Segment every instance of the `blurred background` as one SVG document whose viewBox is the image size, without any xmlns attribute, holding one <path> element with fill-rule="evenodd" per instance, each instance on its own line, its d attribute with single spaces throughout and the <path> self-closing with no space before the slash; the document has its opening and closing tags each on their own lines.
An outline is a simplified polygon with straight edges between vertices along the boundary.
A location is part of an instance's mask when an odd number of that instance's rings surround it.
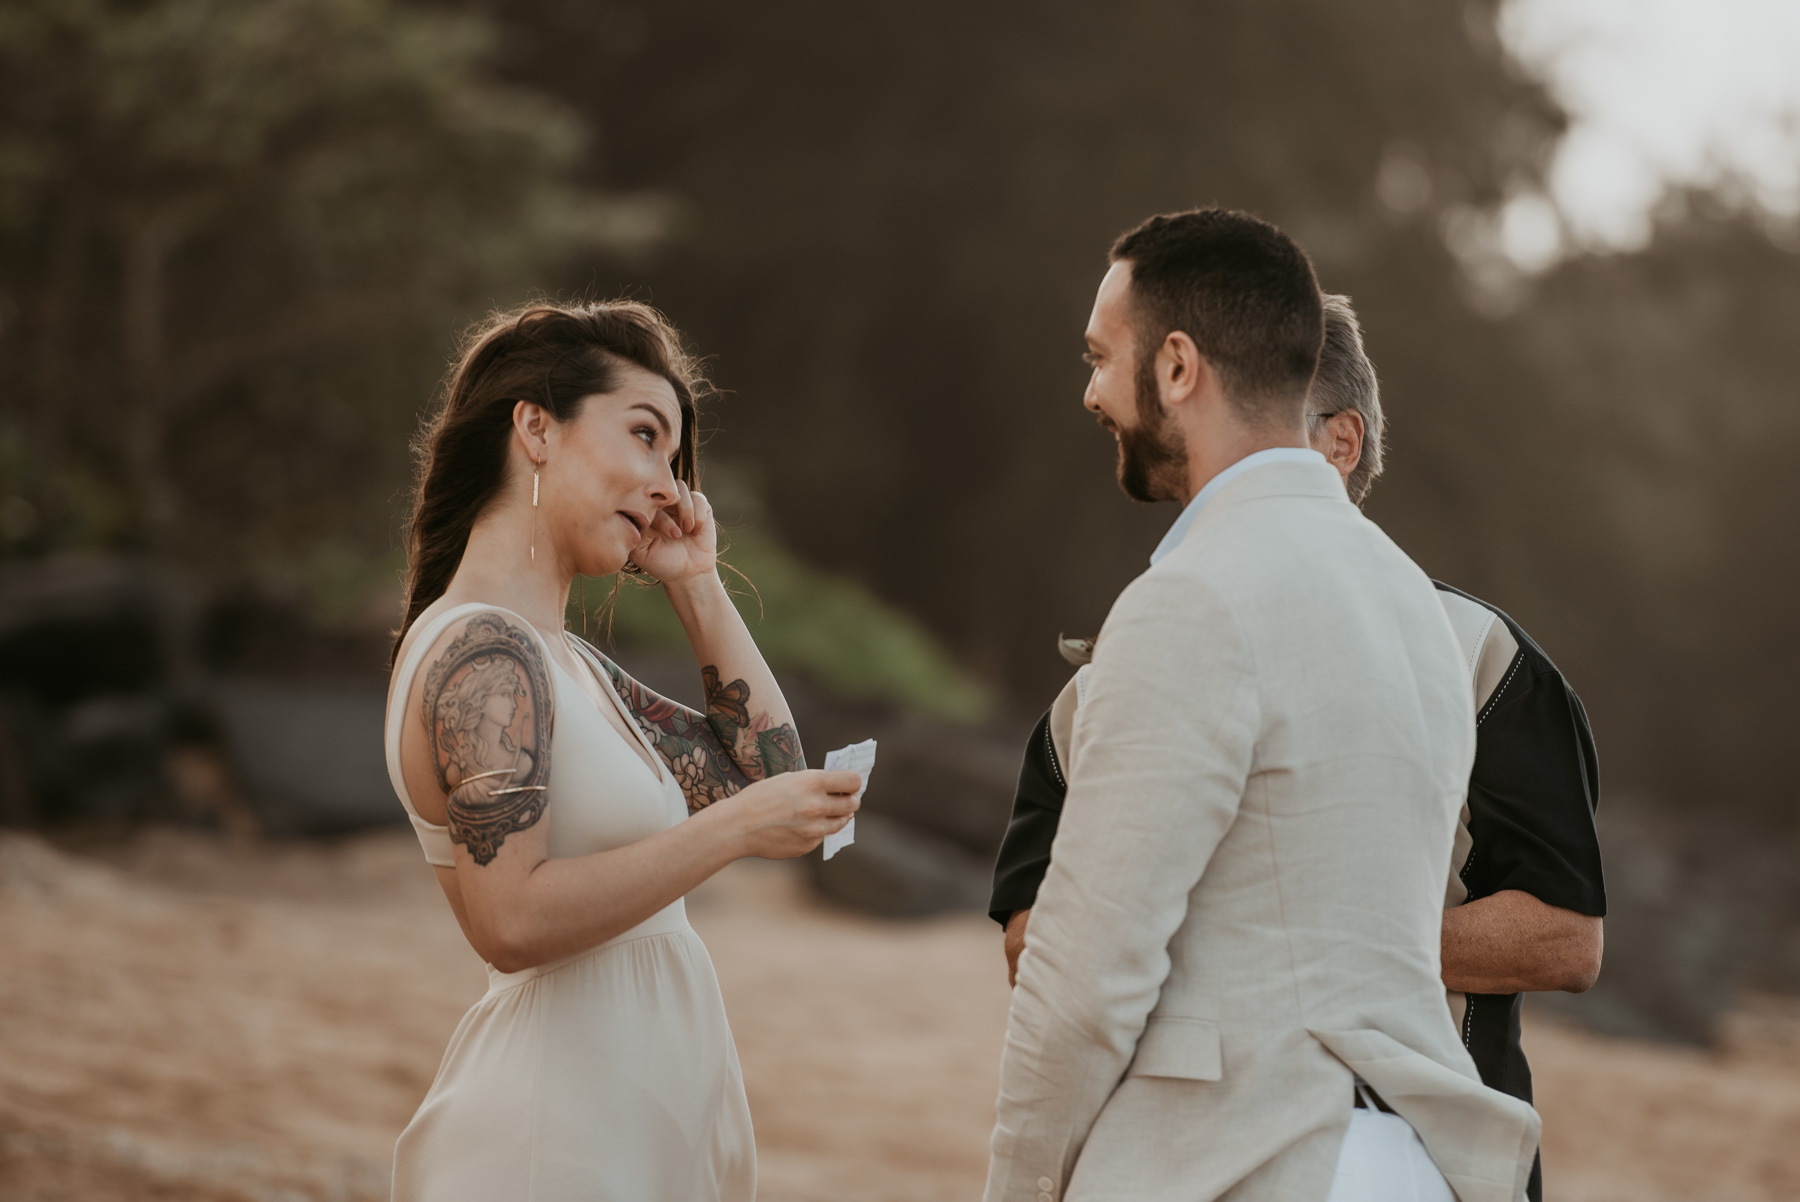
<svg viewBox="0 0 1800 1202">
<path fill-rule="evenodd" d="M 1800 836 L 1791 799 L 1800 365 L 1800 14 L 1781 0 L 1554 0 L 843 4 L 698 0 L 11 0 L 0 25 L 0 826 L 0 1197 L 385 1197 L 386 1153 L 481 978 L 402 828 L 379 744 L 388 635 L 397 619 L 412 435 L 466 323 L 531 297 L 649 299 L 687 332 L 725 394 L 706 413 L 705 486 L 722 514 L 745 614 L 791 694 L 811 754 L 873 734 L 883 751 L 855 849 L 827 865 L 736 870 L 694 899 L 740 1033 L 771 1198 L 976 1196 L 1006 1000 L 998 930 L 980 916 L 1025 733 L 1067 677 L 1056 636 L 1093 633 L 1175 513 L 1128 503 L 1112 481 L 1112 441 L 1082 409 L 1081 333 L 1111 238 L 1146 215 L 1215 201 L 1270 217 L 1306 245 L 1326 288 L 1355 298 L 1391 420 L 1391 460 L 1367 510 L 1431 574 L 1507 609 L 1554 658 L 1587 703 L 1603 765 L 1601 828 L 1612 908 L 1600 985 L 1531 1011 L 1552 1197 L 1771 1199 L 1800 1193 Z M 582 581 L 569 620 L 671 696 L 698 699 L 694 667 L 658 593 Z"/>
</svg>

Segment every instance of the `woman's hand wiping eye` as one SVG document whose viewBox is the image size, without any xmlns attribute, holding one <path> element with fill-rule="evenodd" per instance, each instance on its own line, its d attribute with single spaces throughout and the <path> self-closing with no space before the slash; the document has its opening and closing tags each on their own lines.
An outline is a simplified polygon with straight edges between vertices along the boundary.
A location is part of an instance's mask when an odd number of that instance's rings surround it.
<svg viewBox="0 0 1800 1202">
<path fill-rule="evenodd" d="M 690 490 L 684 482 L 676 481 L 676 501 L 661 509 L 652 520 L 646 539 L 632 552 L 632 560 L 645 572 L 668 584 L 716 571 L 717 529 L 712 509 L 705 495 Z"/>
</svg>

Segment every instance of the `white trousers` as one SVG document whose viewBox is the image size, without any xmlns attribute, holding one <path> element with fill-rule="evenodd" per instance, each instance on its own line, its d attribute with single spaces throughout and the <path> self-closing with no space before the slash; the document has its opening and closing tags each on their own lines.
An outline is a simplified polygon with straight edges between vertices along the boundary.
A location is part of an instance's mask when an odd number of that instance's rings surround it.
<svg viewBox="0 0 1800 1202">
<path fill-rule="evenodd" d="M 1455 1196 L 1411 1125 L 1399 1116 L 1374 1109 L 1354 1108 L 1349 1129 L 1344 1140 L 1327 1202 L 1456 1202 Z"/>
</svg>

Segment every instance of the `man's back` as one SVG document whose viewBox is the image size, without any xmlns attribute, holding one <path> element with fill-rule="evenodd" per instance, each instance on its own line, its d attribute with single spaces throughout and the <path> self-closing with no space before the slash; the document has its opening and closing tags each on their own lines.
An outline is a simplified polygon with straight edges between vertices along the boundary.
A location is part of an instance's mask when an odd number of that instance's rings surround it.
<svg viewBox="0 0 1800 1202">
<path fill-rule="evenodd" d="M 1454 637 L 1426 577 L 1346 501 L 1334 473 L 1321 463 L 1264 465 L 1225 486 L 1200 515 L 1184 544 L 1122 595 L 1102 634 L 1074 733 L 1075 769 L 1052 863 L 1031 922 L 1004 1066 L 990 1198 L 1061 1193 L 1077 1198 L 1324 1198 L 1351 1107 L 1352 1068 L 1416 1127 L 1464 1202 L 1517 1197 L 1537 1138 L 1534 1113 L 1482 1087 L 1445 1010 L 1437 957 L 1444 870 L 1473 752 L 1472 705 Z"/>
<path fill-rule="evenodd" d="M 1172 577 L 1169 588 L 1214 591 L 1229 611 L 1255 665 L 1257 720 L 1255 750 L 1239 810 L 1191 899 L 1198 922 L 1178 940 L 1180 952 L 1241 1016 L 1266 1024 L 1277 1015 L 1299 1028 L 1372 1027 L 1415 1040 L 1427 1032 L 1460 1055 L 1437 970 L 1444 872 L 1473 757 L 1473 711 L 1453 635 L 1426 576 L 1373 524 L 1340 497 L 1274 494 L 1223 506 L 1156 570 Z M 1272 490 L 1276 473 L 1306 474 L 1323 491 L 1335 484 L 1326 471 L 1278 465 L 1245 484 Z M 1211 923 L 1209 915 L 1259 909 L 1277 925 L 1245 930 L 1237 922 Z M 1248 964 L 1223 958 L 1254 949 Z M 1194 625 L 1170 612 L 1169 625 Z"/>
</svg>

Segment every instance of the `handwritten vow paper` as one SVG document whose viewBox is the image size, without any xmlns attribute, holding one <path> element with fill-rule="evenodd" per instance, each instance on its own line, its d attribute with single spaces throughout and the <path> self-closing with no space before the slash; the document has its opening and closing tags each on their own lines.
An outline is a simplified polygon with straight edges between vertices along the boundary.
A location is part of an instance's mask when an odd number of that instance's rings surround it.
<svg viewBox="0 0 1800 1202">
<path fill-rule="evenodd" d="M 866 790 L 876 756 L 877 740 L 869 739 L 828 753 L 823 764 L 824 770 L 844 770 L 857 772 L 862 779 L 856 795 L 859 799 Z M 853 816 L 841 831 L 826 836 L 822 846 L 824 859 L 829 860 L 843 848 L 853 843 L 855 822 Z"/>
</svg>

